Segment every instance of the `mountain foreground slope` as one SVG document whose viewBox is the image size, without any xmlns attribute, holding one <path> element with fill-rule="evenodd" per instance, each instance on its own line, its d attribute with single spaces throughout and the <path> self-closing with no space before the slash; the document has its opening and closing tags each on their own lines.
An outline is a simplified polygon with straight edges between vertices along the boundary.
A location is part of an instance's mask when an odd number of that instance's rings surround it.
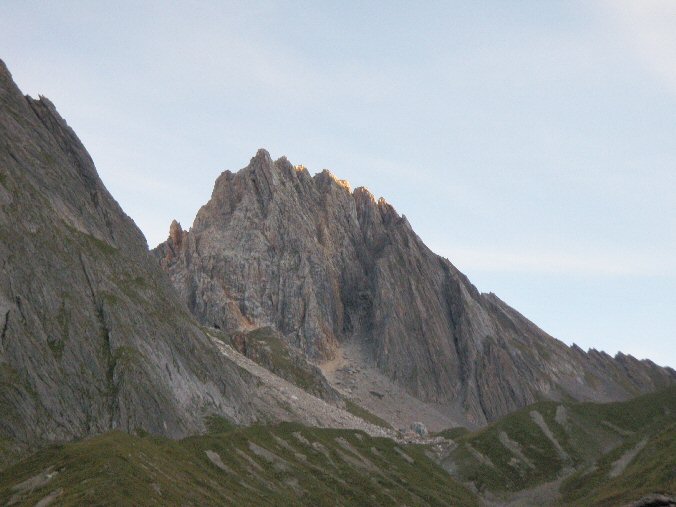
<svg viewBox="0 0 676 507">
<path fill-rule="evenodd" d="M 676 491 L 676 386 L 622 402 L 607 403 L 539 402 L 507 416 L 476 432 L 467 432 L 459 428 L 441 432 L 454 442 L 438 451 L 438 460 L 452 475 L 465 483 L 471 483 L 485 499 L 501 505 L 622 505 L 652 494 L 674 495 Z"/>
<path fill-rule="evenodd" d="M 663 507 L 674 505 L 676 488 L 676 393 L 673 388 L 625 402 L 608 404 L 539 402 L 474 433 L 457 427 L 412 446 L 359 431 L 313 428 L 294 423 L 236 428 L 220 419 L 210 421 L 210 434 L 178 440 L 113 432 L 78 442 L 46 448 L 6 470 L 0 478 L 0 504 L 33 505 L 50 501 L 63 505 L 321 505 L 454 505 L 537 506 L 541 505 Z"/>
<path fill-rule="evenodd" d="M 44 450 L 11 468 L 0 481 L 0 504 L 34 505 L 44 499 L 51 498 L 60 505 L 208 505 L 259 506 L 310 505 L 314 506 L 381 505 L 446 505 L 469 506 L 479 505 L 477 497 L 467 488 L 461 485 L 430 459 L 421 448 L 404 447 L 387 438 L 374 438 L 360 431 L 311 428 L 294 423 L 286 423 L 276 426 L 253 426 L 241 429 L 225 428 L 219 433 L 176 441 L 160 438 L 131 436 L 120 432 L 113 432 L 84 441 Z"/>
<path fill-rule="evenodd" d="M 347 349 L 354 351 L 365 367 L 373 367 L 403 391 L 445 413 L 451 421 L 478 426 L 541 399 L 567 399 L 601 401 L 620 400 L 672 384 L 676 378 L 676 371 L 620 354 L 614 357 L 592 350 L 586 353 L 576 346 L 569 347 L 548 335 L 493 294 L 481 294 L 449 261 L 431 252 L 414 232 L 407 220 L 382 198 L 378 200 L 365 188 L 352 189 L 326 170 L 313 176 L 302 166 L 294 166 L 285 158 L 274 161 L 265 150 L 259 150 L 247 166 L 235 174 L 227 170 L 217 178 L 210 201 L 200 209 L 189 232 L 173 221 L 168 240 L 153 250 L 187 306 L 202 324 L 230 331 L 271 325 L 318 365 L 339 360 Z M 394 389 L 391 402 L 396 403 L 400 394 Z"/>
</svg>

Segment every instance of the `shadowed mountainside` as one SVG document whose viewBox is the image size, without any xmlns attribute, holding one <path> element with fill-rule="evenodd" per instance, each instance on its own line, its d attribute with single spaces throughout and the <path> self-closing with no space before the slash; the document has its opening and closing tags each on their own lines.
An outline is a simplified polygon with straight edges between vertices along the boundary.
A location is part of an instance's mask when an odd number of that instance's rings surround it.
<svg viewBox="0 0 676 507">
<path fill-rule="evenodd" d="M 105 189 L 86 150 L 48 99 L 23 97 L 4 64 L 0 61 L 0 316 L 0 436 L 30 447 L 46 441 L 60 441 L 113 429 L 142 430 L 179 438 L 203 429 L 202 417 L 213 412 L 243 423 L 255 420 L 257 409 L 246 398 L 250 377 L 218 354 L 215 347 L 177 298 L 166 277 L 149 255 L 143 234 Z"/>
</svg>

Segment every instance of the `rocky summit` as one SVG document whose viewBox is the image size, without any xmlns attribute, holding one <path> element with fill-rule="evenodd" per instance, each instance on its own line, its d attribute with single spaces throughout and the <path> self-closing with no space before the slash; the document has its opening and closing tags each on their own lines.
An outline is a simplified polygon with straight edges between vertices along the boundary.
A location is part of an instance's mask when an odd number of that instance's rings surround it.
<svg viewBox="0 0 676 507">
<path fill-rule="evenodd" d="M 360 362 L 377 370 L 405 393 L 454 415 L 468 425 L 480 425 L 541 399 L 620 400 L 674 383 L 676 372 L 620 353 L 615 357 L 593 350 L 587 352 L 554 339 L 493 294 L 481 294 L 450 261 L 433 253 L 414 232 L 405 216 L 400 216 L 392 205 L 361 187 L 351 190 L 350 185 L 326 170 L 313 176 L 304 167 L 293 165 L 285 158 L 273 161 L 268 152 L 260 149 L 247 166 L 236 173 L 227 170 L 217 178 L 210 201 L 200 209 L 189 232 L 173 221 L 168 240 L 153 251 L 187 306 L 202 324 L 227 331 L 248 330 L 266 325 L 275 329 L 310 359 L 322 365 L 339 359 L 347 347 L 358 348 Z"/>
</svg>

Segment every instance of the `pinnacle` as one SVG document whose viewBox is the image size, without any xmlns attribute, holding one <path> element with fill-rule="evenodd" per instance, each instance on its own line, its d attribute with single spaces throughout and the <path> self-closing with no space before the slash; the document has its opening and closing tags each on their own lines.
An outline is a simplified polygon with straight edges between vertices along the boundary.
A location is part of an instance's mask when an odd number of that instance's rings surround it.
<svg viewBox="0 0 676 507">
<path fill-rule="evenodd" d="M 181 225 L 178 221 L 174 219 L 170 226 L 169 236 L 175 245 L 180 245 L 182 239 L 183 231 Z"/>
<path fill-rule="evenodd" d="M 340 179 L 336 176 L 328 169 L 323 169 L 320 173 L 316 174 L 315 177 L 327 179 L 335 183 L 339 186 L 345 189 L 349 192 L 351 192 L 351 186 L 348 180 Z"/>
<path fill-rule="evenodd" d="M 256 153 L 254 157 L 252 157 L 251 162 L 258 161 L 271 163 L 272 161 L 270 154 L 267 150 L 263 148 L 259 148 Z"/>
</svg>

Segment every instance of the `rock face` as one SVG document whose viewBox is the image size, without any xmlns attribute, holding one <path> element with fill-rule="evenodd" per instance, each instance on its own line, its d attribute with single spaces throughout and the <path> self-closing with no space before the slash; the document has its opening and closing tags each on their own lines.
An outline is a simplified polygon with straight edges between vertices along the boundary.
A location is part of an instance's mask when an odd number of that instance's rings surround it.
<svg viewBox="0 0 676 507">
<path fill-rule="evenodd" d="M 211 199 L 199 212 L 189 233 L 173 222 L 168 240 L 153 250 L 188 308 L 204 324 L 227 330 L 245 330 L 261 326 L 273 326 L 313 361 L 330 360 L 347 340 L 359 341 L 372 364 L 415 396 L 429 402 L 460 405 L 470 423 L 481 424 L 542 398 L 571 398 L 594 400 L 615 400 L 670 384 L 676 379 L 676 372 L 625 355 L 613 357 L 593 350 L 587 353 L 552 338 L 492 294 L 481 294 L 449 261 L 432 253 L 414 232 L 407 220 L 382 198 L 377 201 L 365 187 L 353 190 L 326 170 L 312 177 L 303 166 L 294 166 L 284 158 L 274 161 L 261 149 L 247 167 L 236 173 L 226 171 L 217 178 Z"/>
<path fill-rule="evenodd" d="M 140 231 L 105 189 L 84 147 L 47 99 L 34 100 L 23 96 L 0 60 L 0 290 L 0 466 L 16 451 L 115 429 L 128 431 L 141 430 L 177 438 L 203 430 L 206 416 L 219 415 L 237 423 L 295 420 L 325 426 L 354 427 L 356 418 L 348 414 L 340 419 L 327 412 L 329 405 L 308 395 L 308 404 L 300 408 L 289 405 L 285 390 L 275 388 L 282 381 L 269 374 L 264 378 L 241 367 L 239 354 L 223 355 L 220 341 L 206 334 L 179 299 L 173 287 L 152 256 Z M 172 243 L 182 249 L 182 231 L 178 224 L 172 225 Z"/>
<path fill-rule="evenodd" d="M 254 421 L 262 411 L 249 398 L 252 378 L 221 355 L 176 296 L 174 289 L 148 252 L 144 236 L 105 189 L 84 147 L 47 99 L 34 100 L 21 94 L 0 60 L 0 285 L 0 437 L 30 447 L 118 428 L 129 431 L 137 429 L 177 437 L 202 430 L 204 415 L 217 414 L 237 422 Z"/>
<path fill-rule="evenodd" d="M 360 428 L 379 436 L 385 431 L 335 406 L 341 401 L 318 370 L 290 351 L 283 355 L 271 353 L 280 341 L 269 333 L 248 333 L 249 351 L 258 361 L 268 360 L 280 375 L 275 375 L 226 345 L 221 332 L 199 325 L 182 302 L 155 258 L 150 255 L 144 236 L 104 187 L 86 150 L 48 99 L 23 97 L 4 64 L 0 61 L 0 296 L 0 469 L 25 450 L 116 429 L 132 432 L 140 430 L 177 438 L 201 432 L 213 415 L 238 423 L 293 421 L 325 427 Z M 171 240 L 179 256 L 187 235 L 176 222 L 171 226 Z M 292 383 L 307 384 L 307 393 Z"/>
</svg>

